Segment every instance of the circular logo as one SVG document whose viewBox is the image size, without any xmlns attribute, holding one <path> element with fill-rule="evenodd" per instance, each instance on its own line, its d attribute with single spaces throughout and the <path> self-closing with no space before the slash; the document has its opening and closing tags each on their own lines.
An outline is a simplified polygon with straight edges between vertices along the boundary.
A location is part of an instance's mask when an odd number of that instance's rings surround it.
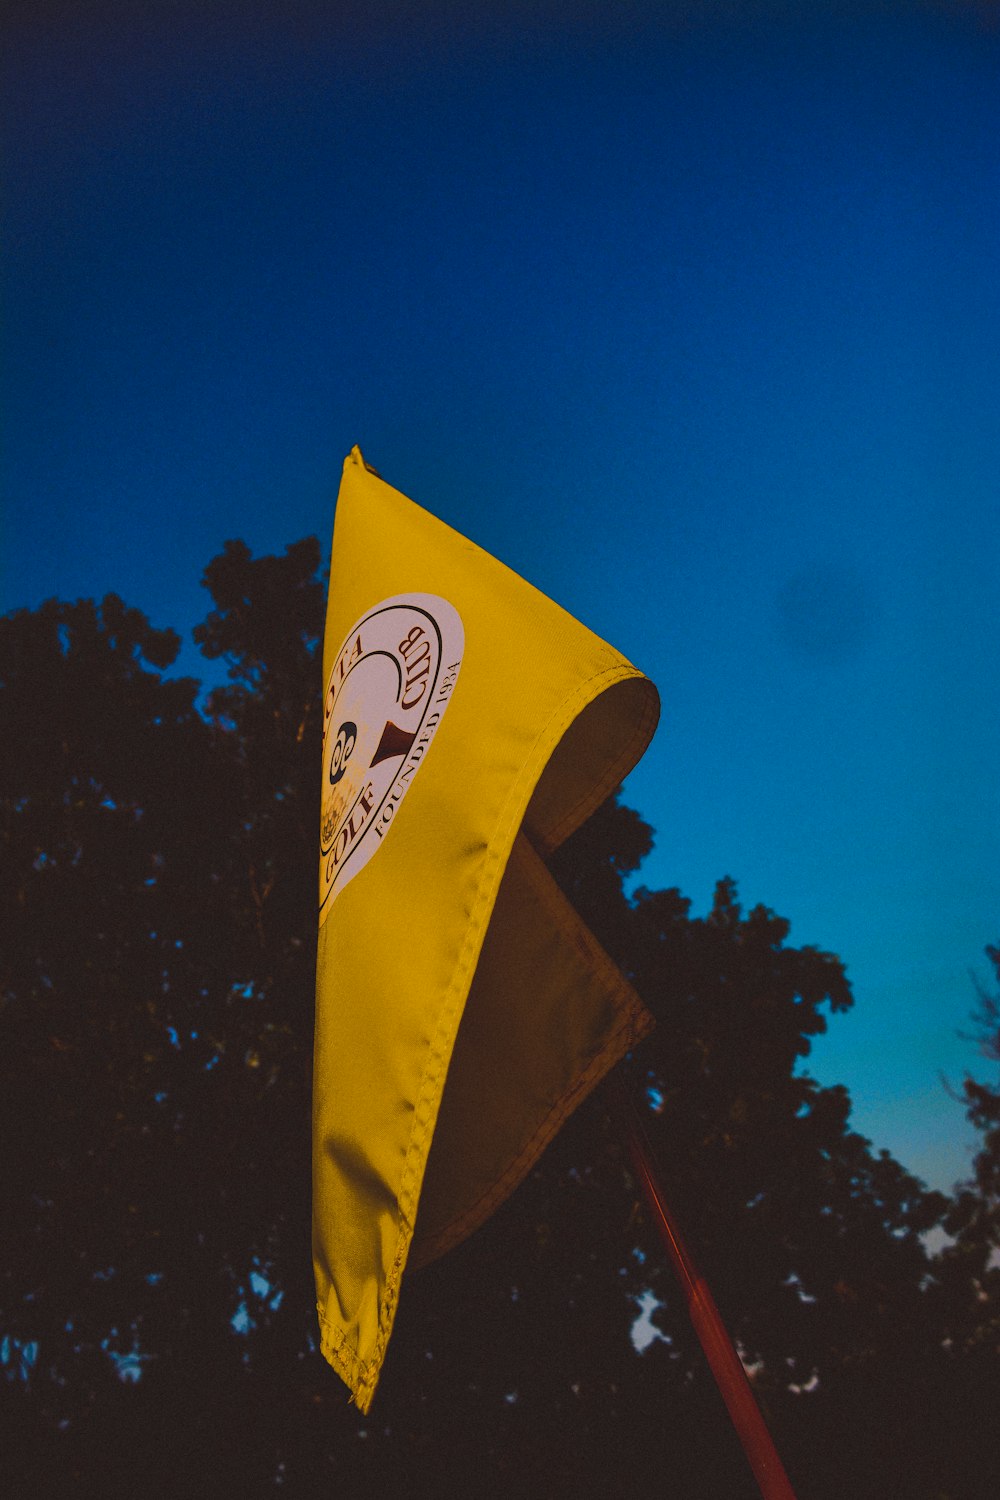
<svg viewBox="0 0 1000 1500">
<path fill-rule="evenodd" d="M 324 697 L 320 880 L 320 923 L 325 919 L 336 896 L 365 865 L 387 839 L 402 802 L 421 767 L 447 707 L 458 676 L 464 645 L 464 632 L 458 612 L 445 600 L 433 595 L 397 595 L 375 606 L 352 626 L 333 662 Z"/>
</svg>

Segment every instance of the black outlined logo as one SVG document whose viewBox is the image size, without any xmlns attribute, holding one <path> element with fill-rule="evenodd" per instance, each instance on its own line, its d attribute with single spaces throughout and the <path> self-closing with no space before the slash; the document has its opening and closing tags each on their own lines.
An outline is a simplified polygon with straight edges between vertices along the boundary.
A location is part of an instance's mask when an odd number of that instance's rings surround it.
<svg viewBox="0 0 1000 1500">
<path fill-rule="evenodd" d="M 455 608 L 439 596 L 415 594 L 395 596 L 375 606 L 352 626 L 334 660 L 324 698 L 320 884 L 320 923 L 325 919 L 335 898 L 385 842 L 402 802 L 426 756 L 457 681 L 464 645 L 463 626 Z"/>
</svg>

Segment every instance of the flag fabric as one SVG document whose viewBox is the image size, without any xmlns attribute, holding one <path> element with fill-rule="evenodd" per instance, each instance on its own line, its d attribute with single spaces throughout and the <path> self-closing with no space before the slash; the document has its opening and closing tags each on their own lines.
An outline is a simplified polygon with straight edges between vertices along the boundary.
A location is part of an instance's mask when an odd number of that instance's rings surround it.
<svg viewBox="0 0 1000 1500">
<path fill-rule="evenodd" d="M 430 1260 L 468 1236 L 512 1192 L 573 1108 L 653 1024 L 637 996 L 558 889 L 544 860 L 616 787 L 648 745 L 659 715 L 656 689 L 625 658 L 509 569 L 382 481 L 355 448 L 345 461 L 335 520 L 324 648 L 324 710 L 313 1126 L 313 1251 L 322 1352 L 368 1411 L 394 1322 L 403 1269 Z"/>
</svg>

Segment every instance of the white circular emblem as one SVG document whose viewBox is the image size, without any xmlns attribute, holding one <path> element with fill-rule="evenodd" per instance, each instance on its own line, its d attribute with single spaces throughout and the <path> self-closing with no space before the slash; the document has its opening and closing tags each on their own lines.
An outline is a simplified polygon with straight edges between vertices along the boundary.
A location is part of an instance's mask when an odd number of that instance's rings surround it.
<svg viewBox="0 0 1000 1500">
<path fill-rule="evenodd" d="M 351 627 L 336 657 L 326 685 L 324 704 L 320 880 L 320 924 L 326 918 L 335 897 L 365 865 L 388 836 L 401 803 L 420 768 L 447 707 L 458 676 L 464 645 L 464 632 L 459 614 L 447 601 L 434 595 L 413 594 L 390 597 L 370 610 Z"/>
</svg>

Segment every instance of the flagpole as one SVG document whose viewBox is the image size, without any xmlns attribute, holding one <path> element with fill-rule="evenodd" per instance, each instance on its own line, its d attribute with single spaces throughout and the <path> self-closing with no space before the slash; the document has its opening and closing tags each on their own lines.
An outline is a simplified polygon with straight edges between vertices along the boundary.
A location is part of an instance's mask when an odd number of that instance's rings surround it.
<svg viewBox="0 0 1000 1500">
<path fill-rule="evenodd" d="M 742 1365 L 703 1275 L 695 1264 L 666 1203 L 646 1133 L 636 1111 L 619 1080 L 610 1092 L 632 1166 L 687 1300 L 688 1312 L 764 1500 L 795 1500 L 795 1496 Z"/>
</svg>

